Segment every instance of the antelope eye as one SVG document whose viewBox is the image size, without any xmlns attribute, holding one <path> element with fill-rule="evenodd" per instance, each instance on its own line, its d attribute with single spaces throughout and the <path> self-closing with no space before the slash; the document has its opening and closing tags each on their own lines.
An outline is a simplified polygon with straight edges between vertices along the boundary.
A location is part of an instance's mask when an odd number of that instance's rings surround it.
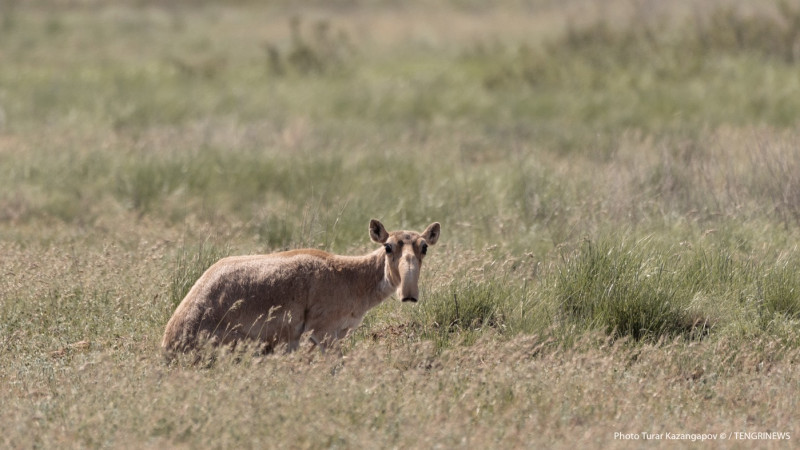
<svg viewBox="0 0 800 450">
<path fill-rule="evenodd" d="M 391 254 L 392 252 L 392 248 L 391 244 L 385 244 L 384 247 L 387 254 Z"/>
<path fill-rule="evenodd" d="M 421 247 L 421 252 L 424 256 L 427 253 L 428 245 L 427 243 L 423 243 Z"/>
</svg>

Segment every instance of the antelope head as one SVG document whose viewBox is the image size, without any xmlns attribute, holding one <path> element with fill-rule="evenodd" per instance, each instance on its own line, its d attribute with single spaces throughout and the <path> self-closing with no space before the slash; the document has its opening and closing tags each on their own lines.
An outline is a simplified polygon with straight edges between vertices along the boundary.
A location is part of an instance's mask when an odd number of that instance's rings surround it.
<svg viewBox="0 0 800 450">
<path fill-rule="evenodd" d="M 419 297 L 418 283 L 421 266 L 429 246 L 437 244 L 440 233 L 440 224 L 436 222 L 428 226 L 422 234 L 411 231 L 399 231 L 387 232 L 382 223 L 375 219 L 371 219 L 369 228 L 370 237 L 374 242 L 383 244 L 385 251 L 385 277 L 397 291 L 397 296 L 404 302 L 417 302 Z"/>
</svg>

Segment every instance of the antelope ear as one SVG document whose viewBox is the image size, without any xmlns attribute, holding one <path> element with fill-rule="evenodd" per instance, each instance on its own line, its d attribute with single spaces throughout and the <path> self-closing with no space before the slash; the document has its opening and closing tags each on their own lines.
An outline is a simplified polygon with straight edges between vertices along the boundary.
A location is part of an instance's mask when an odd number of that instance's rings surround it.
<svg viewBox="0 0 800 450">
<path fill-rule="evenodd" d="M 422 234 L 422 236 L 429 245 L 433 245 L 437 242 L 440 235 L 440 224 L 437 222 L 432 223 L 434 224 L 429 225 L 426 229 Z"/>
<path fill-rule="evenodd" d="M 376 219 L 371 219 L 369 226 L 369 231 L 370 237 L 374 242 L 379 243 L 385 243 L 389 237 L 389 235 L 382 223 Z"/>
</svg>

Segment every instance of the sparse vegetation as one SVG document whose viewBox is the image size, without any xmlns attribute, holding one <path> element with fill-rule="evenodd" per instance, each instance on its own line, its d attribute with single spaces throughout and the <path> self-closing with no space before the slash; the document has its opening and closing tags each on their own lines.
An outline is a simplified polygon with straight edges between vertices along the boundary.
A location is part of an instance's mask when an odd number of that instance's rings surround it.
<svg viewBox="0 0 800 450">
<path fill-rule="evenodd" d="M 282 2 L 173 3 L 169 6 L 130 1 L 70 4 L 9 1 L 0 6 L 0 383 L 0 441 L 3 447 L 458 447 L 630 447 L 613 433 L 775 431 L 795 434 L 800 353 L 800 152 L 799 3 L 682 0 L 666 2 L 609 1 L 601 8 L 584 10 L 585 2 L 424 3 L 319 3 L 310 10 Z M 192 365 L 193 357 L 166 364 L 157 348 L 167 320 L 197 277 L 219 257 L 311 246 L 350 255 L 371 249 L 365 228 L 373 216 L 396 228 L 416 229 L 436 219 L 444 235 L 425 261 L 419 305 L 390 300 L 369 313 L 338 355 L 299 352 L 265 357 L 221 354 L 211 365 Z M 759 446 L 785 447 L 786 441 L 758 441 Z"/>
<path fill-rule="evenodd" d="M 275 45 L 271 43 L 265 44 L 269 73 L 275 76 L 285 76 L 292 72 L 299 75 L 328 74 L 336 70 L 342 70 L 346 59 L 353 55 L 354 51 L 346 32 L 340 30 L 334 34 L 331 31 L 331 24 L 325 20 L 320 20 L 313 24 L 312 38 L 303 37 L 302 20 L 300 16 L 295 16 L 290 19 L 291 40 L 288 48 L 283 52 Z"/>
</svg>

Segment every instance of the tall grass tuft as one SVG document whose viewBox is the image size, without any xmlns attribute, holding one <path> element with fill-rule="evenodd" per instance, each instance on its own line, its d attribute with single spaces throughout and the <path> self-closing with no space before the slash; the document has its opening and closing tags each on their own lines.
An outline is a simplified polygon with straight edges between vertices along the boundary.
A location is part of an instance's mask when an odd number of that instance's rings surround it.
<svg viewBox="0 0 800 450">
<path fill-rule="evenodd" d="M 506 306 L 515 293 L 516 286 L 503 283 L 499 280 L 474 281 L 467 279 L 456 279 L 443 289 L 433 293 L 416 309 L 412 320 L 421 330 L 424 338 L 433 340 L 441 348 L 449 347 L 453 342 L 470 343 L 475 339 L 477 333 L 491 329 L 500 330 L 505 327 Z"/>
<path fill-rule="evenodd" d="M 212 265 L 217 261 L 229 254 L 229 249 L 225 248 L 219 248 L 206 242 L 193 247 L 183 247 L 178 254 L 175 261 L 175 266 L 171 275 L 168 293 L 169 295 L 169 304 L 176 307 L 183 299 L 200 276 Z"/>
<path fill-rule="evenodd" d="M 636 340 L 656 341 L 662 337 L 681 335 L 691 332 L 697 320 L 687 313 L 687 298 L 682 296 L 672 272 L 668 271 L 663 256 L 653 252 L 641 242 L 634 244 L 585 241 L 574 255 L 567 256 L 557 270 L 554 297 L 565 320 L 589 328 L 599 328 L 615 336 L 629 336 Z"/>
<path fill-rule="evenodd" d="M 776 267 L 765 276 L 764 276 L 762 288 L 763 302 L 763 307 L 769 315 L 780 314 L 784 315 L 790 319 L 800 319 L 800 281 L 798 281 L 797 275 L 800 271 L 796 260 Z"/>
<path fill-rule="evenodd" d="M 269 74 L 276 76 L 285 76 L 293 73 L 301 75 L 318 75 L 330 73 L 344 68 L 346 62 L 353 52 L 353 48 L 350 39 L 345 31 L 339 30 L 332 32 L 330 22 L 326 20 L 318 20 L 312 25 L 313 32 L 310 38 L 304 36 L 301 16 L 295 16 L 290 19 L 291 42 L 289 47 L 282 52 L 274 43 L 267 43 L 265 47 Z"/>
</svg>

